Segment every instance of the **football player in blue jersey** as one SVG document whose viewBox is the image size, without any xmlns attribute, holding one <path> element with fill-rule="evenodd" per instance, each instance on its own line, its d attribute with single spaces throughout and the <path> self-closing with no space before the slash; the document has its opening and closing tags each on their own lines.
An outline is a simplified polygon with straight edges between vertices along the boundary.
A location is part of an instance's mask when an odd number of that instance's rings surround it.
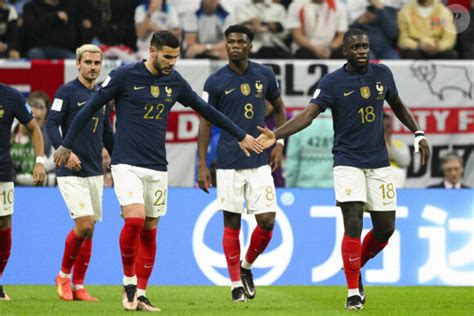
<svg viewBox="0 0 474 316">
<path fill-rule="evenodd" d="M 267 129 L 259 128 L 262 132 L 258 139 L 265 148 L 274 143 L 276 139 L 284 138 L 301 130 L 327 108 L 332 109 L 335 136 L 333 148 L 334 160 L 334 183 L 337 203 L 342 209 L 345 232 L 342 243 L 342 255 L 348 288 L 348 295 L 345 309 L 352 310 L 362 309 L 365 302 L 365 293 L 360 275 L 360 268 L 370 259 L 379 253 L 386 245 L 395 228 L 396 192 L 384 140 L 383 119 L 384 100 L 388 103 L 396 116 L 406 127 L 414 133 L 414 145 L 416 154 L 421 150 L 421 163 L 425 164 L 430 156 L 430 149 L 423 132 L 419 127 L 412 114 L 399 96 L 392 73 L 388 67 L 382 64 L 369 63 L 369 38 L 363 30 L 352 29 L 344 34 L 343 49 L 347 62 L 343 67 L 325 76 L 321 81 L 308 106 L 291 120 L 274 132 Z M 373 228 L 365 237 L 361 245 L 361 237 L 364 209 L 370 212 Z"/>
<path fill-rule="evenodd" d="M 64 300 L 96 301 L 84 287 L 84 280 L 92 252 L 92 240 L 95 222 L 102 220 L 103 170 L 102 161 L 102 149 L 103 145 L 110 154 L 113 149 L 113 134 L 105 105 L 98 110 L 78 136 L 78 140 L 72 148 L 72 152 L 65 166 L 57 170 L 57 179 L 59 188 L 71 216 L 75 222 L 74 228 L 67 235 L 61 268 L 56 278 L 57 291 L 60 298 Z M 64 136 L 68 133 L 71 124 L 78 113 L 96 91 L 95 81 L 99 77 L 102 65 L 103 54 L 99 47 L 89 44 L 84 44 L 76 50 L 76 64 L 78 71 L 78 77 L 62 86 L 57 90 L 47 122 L 47 131 L 55 149 L 61 145 L 63 138 L 60 133 L 60 128 Z M 71 271 L 73 267 L 72 280 L 72 290 L 70 285 Z"/>
<path fill-rule="evenodd" d="M 277 206 L 274 183 L 267 153 L 245 157 L 231 135 L 225 131 L 221 132 L 217 150 L 217 197 L 218 209 L 223 211 L 224 225 L 223 246 L 231 283 L 232 301 L 244 302 L 255 297 L 256 293 L 251 269 L 256 259 L 265 249 L 271 240 Z M 282 126 L 286 121 L 286 112 L 275 75 L 269 67 L 247 60 L 254 35 L 250 28 L 240 25 L 233 25 L 225 30 L 226 46 L 229 63 L 210 76 L 204 85 L 203 98 L 251 135 L 257 136 L 259 132 L 256 126 L 263 126 L 265 122 L 265 105 L 267 100 L 274 109 L 276 126 Z M 198 184 L 206 193 L 211 183 L 211 176 L 206 164 L 206 156 L 210 137 L 211 123 L 202 117 L 200 124 L 198 140 L 199 161 L 198 166 Z M 255 215 L 257 225 L 252 233 L 249 246 L 244 259 L 240 261 L 241 254 L 239 238 L 241 226 L 241 216 L 244 213 Z M 280 167 L 284 140 L 280 140 L 271 153 L 271 162 L 274 169 Z"/>
<path fill-rule="evenodd" d="M 107 101 L 115 98 L 116 114 L 116 129 L 114 149 L 112 155 L 112 171 L 117 195 L 125 222 L 120 235 L 120 246 L 124 273 L 122 303 L 124 310 L 142 310 L 156 312 L 160 309 L 153 306 L 146 295 L 146 287 L 154 265 L 156 253 L 156 237 L 159 218 L 167 213 L 167 164 L 165 146 L 165 136 L 169 113 L 173 105 L 177 102 L 193 108 L 206 118 L 232 135 L 238 140 L 240 148 L 249 156 L 248 149 L 260 154 L 263 150 L 255 139 L 218 111 L 208 104 L 194 92 L 187 82 L 174 68 L 180 52 L 180 42 L 171 32 L 165 30 L 154 33 L 150 45 L 150 58 L 145 61 L 124 65 L 112 71 L 101 86 L 75 118 L 65 138 L 55 154 L 56 165 L 64 165 L 70 155 L 74 142 L 82 128 Z"/>
<path fill-rule="evenodd" d="M 31 134 L 31 138 L 36 157 L 36 163 L 33 170 L 33 179 L 34 183 L 40 185 L 45 181 L 44 152 L 43 138 L 40 127 L 35 119 L 33 119 L 31 108 L 20 92 L 15 89 L 0 83 L 0 301 L 5 300 L 10 300 L 9 296 L 5 293 L 2 284 L 2 276 L 10 255 L 12 240 L 12 235 L 11 220 L 14 209 L 14 186 L 12 170 L 12 162 L 10 154 L 10 143 L 11 127 L 15 118 L 21 123 L 25 125 Z"/>
</svg>

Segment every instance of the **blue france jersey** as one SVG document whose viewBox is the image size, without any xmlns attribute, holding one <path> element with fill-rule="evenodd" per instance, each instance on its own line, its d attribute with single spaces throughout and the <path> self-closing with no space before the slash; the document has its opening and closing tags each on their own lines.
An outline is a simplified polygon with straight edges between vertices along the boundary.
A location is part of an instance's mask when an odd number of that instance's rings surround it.
<svg viewBox="0 0 474 316">
<path fill-rule="evenodd" d="M 273 101 L 280 97 L 280 90 L 274 74 L 269 67 L 249 61 L 248 67 L 243 74 L 239 74 L 227 65 L 223 67 L 208 78 L 204 86 L 204 95 L 208 94 L 208 103 L 216 108 L 228 117 L 250 135 L 257 137 L 260 133 L 256 126 L 265 126 L 265 100 Z M 255 168 L 269 163 L 268 155 L 266 151 L 259 155 L 252 153 L 249 158 L 244 155 L 235 139 L 227 131 L 222 131 L 218 144 L 217 155 L 217 169 L 242 169 Z"/>
<path fill-rule="evenodd" d="M 102 156 L 102 146 L 104 144 L 109 153 L 113 153 L 113 132 L 107 114 L 106 107 L 104 104 L 86 124 L 84 128 L 80 133 L 72 148 L 73 153 L 77 155 L 81 162 L 81 171 L 75 172 L 64 167 L 57 169 L 57 176 L 72 176 L 85 177 L 103 175 Z M 63 140 L 59 129 L 61 127 L 62 135 L 67 135 L 72 122 L 82 108 L 97 90 L 96 86 L 93 90 L 86 88 L 77 78 L 62 86 L 57 90 L 47 122 L 47 131 L 54 147 L 58 148 L 61 144 Z"/>
<path fill-rule="evenodd" d="M 112 164 L 127 164 L 166 172 L 167 166 L 165 143 L 166 131 L 169 112 L 177 100 L 185 106 L 191 107 L 210 119 L 221 123 L 220 127 L 233 131 L 233 135 L 241 141 L 245 136 L 245 132 L 207 104 L 196 94 L 178 72 L 174 70 L 167 76 L 153 76 L 142 62 L 122 66 L 112 71 L 101 87 L 75 119 L 70 133 L 66 135 L 63 145 L 68 149 L 72 145 L 83 122 L 87 118 L 103 104 L 110 100 L 115 98 L 116 118 L 116 126 L 115 143 L 112 158 Z"/>
<path fill-rule="evenodd" d="M 25 125 L 29 123 L 33 118 L 30 107 L 19 91 L 10 87 L 0 83 L 0 182 L 9 182 L 13 181 L 12 164 L 10 153 L 10 147 L 11 127 L 15 117 L 21 123 Z"/>
<path fill-rule="evenodd" d="M 333 150 L 334 158 L 334 166 L 351 166 L 361 168 L 377 168 L 389 166 L 388 155 L 384 140 L 383 115 L 384 100 L 392 101 L 399 96 L 392 73 L 389 68 L 382 64 L 369 64 L 367 71 L 363 74 L 352 73 L 346 70 L 346 65 L 339 69 L 323 77 L 313 99 L 309 102 L 319 105 L 322 109 L 331 108 L 333 117 L 334 133 L 335 133 Z"/>
</svg>

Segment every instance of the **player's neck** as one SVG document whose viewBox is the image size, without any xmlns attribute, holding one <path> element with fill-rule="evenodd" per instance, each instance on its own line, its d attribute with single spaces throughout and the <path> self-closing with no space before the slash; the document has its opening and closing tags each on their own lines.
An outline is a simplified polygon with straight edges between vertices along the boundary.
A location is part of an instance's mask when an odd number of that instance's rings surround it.
<svg viewBox="0 0 474 316">
<path fill-rule="evenodd" d="M 348 62 L 346 65 L 346 70 L 352 73 L 361 74 L 365 73 L 367 71 L 368 67 L 368 65 L 363 67 L 359 67 L 357 68 L 352 66 L 352 64 Z"/>
<path fill-rule="evenodd" d="M 243 59 L 245 60 L 235 61 L 229 61 L 229 67 L 235 71 L 236 72 L 240 74 L 244 73 L 248 67 L 249 63 L 248 59 Z"/>
<path fill-rule="evenodd" d="M 78 79 L 82 85 L 86 87 L 86 88 L 90 90 L 91 89 L 94 87 L 95 81 L 96 80 L 92 81 L 89 81 L 82 77 L 83 76 L 78 76 Z"/>
<path fill-rule="evenodd" d="M 150 58 L 144 62 L 144 64 L 148 71 L 154 76 L 158 76 L 159 74 L 159 73 L 156 69 L 153 64 L 153 62 L 151 58 Z"/>
</svg>

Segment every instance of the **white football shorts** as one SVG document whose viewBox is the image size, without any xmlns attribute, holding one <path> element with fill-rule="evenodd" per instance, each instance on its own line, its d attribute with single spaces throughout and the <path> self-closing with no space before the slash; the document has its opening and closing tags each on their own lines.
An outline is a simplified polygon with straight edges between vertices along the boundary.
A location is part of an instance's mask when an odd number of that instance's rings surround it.
<svg viewBox="0 0 474 316">
<path fill-rule="evenodd" d="M 266 165 L 256 168 L 236 170 L 234 169 L 217 169 L 216 173 L 217 189 L 217 201 L 218 209 L 234 213 L 261 214 L 261 213 L 276 212 L 277 208 L 274 181 L 271 173 L 271 169 L 269 165 Z M 246 204 L 246 209 L 244 209 L 244 201 Z"/>
<path fill-rule="evenodd" d="M 112 165 L 112 174 L 114 181 L 114 186 L 115 192 L 121 206 L 133 204 L 144 204 L 147 217 L 155 218 L 160 217 L 165 215 L 167 211 L 168 175 L 167 171 L 158 171 L 146 168 L 139 167 L 125 164 Z"/>
<path fill-rule="evenodd" d="M 362 169 L 354 167 L 344 166 L 337 166 L 333 168 L 334 176 L 334 184 L 336 197 L 336 201 L 340 203 L 360 201 L 366 203 L 365 209 L 369 211 L 395 211 L 397 206 L 396 190 L 391 167 L 387 167 L 372 169 Z"/>
<path fill-rule="evenodd" d="M 95 221 L 102 221 L 102 208 L 103 186 L 103 175 L 98 176 L 82 177 L 71 176 L 57 177 L 58 186 L 72 218 L 75 219 L 86 216 L 94 216 Z"/>
<path fill-rule="evenodd" d="M 0 182 L 0 216 L 5 216 L 12 215 L 14 210 L 14 183 L 12 182 Z"/>
</svg>

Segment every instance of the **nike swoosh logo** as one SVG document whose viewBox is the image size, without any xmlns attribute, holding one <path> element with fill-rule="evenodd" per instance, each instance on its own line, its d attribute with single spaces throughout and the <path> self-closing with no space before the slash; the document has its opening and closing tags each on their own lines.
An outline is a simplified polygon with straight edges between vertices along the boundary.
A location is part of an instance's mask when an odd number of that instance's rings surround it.
<svg viewBox="0 0 474 316">
<path fill-rule="evenodd" d="M 388 205 L 393 203 L 393 201 L 389 201 L 391 202 L 383 202 L 383 205 Z"/>
<path fill-rule="evenodd" d="M 227 90 L 226 90 L 223 92 L 227 95 L 234 91 L 235 89 L 234 87 L 233 89 Z"/>
<path fill-rule="evenodd" d="M 355 90 L 353 90 L 349 92 L 344 92 L 344 96 L 348 96 L 355 92 Z"/>
<path fill-rule="evenodd" d="M 144 86 L 134 86 L 134 88 L 133 86 L 134 90 L 140 90 L 146 87 Z"/>
<path fill-rule="evenodd" d="M 149 265 L 145 264 L 144 267 L 146 269 L 148 269 L 153 267 L 153 265 Z"/>
<path fill-rule="evenodd" d="M 79 107 L 87 103 L 87 101 L 83 101 L 85 102 L 77 102 L 77 104 Z"/>
<path fill-rule="evenodd" d="M 360 257 L 356 257 L 358 258 L 349 258 L 348 260 L 351 262 L 355 261 L 360 259 Z"/>
<path fill-rule="evenodd" d="M 234 259 L 240 256 L 238 255 L 236 255 L 232 257 L 229 257 L 230 260 Z"/>
</svg>

